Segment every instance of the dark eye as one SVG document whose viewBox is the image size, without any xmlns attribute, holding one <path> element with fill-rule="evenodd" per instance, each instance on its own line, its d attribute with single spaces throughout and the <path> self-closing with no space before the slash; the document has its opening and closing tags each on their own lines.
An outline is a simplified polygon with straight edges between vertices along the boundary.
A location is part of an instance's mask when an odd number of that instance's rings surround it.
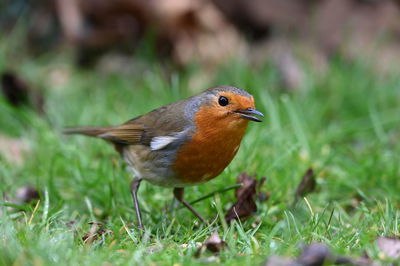
<svg viewBox="0 0 400 266">
<path fill-rule="evenodd" d="M 218 101 L 219 105 L 224 106 L 228 105 L 229 103 L 228 99 L 226 97 L 222 96 L 220 96 Z"/>
</svg>

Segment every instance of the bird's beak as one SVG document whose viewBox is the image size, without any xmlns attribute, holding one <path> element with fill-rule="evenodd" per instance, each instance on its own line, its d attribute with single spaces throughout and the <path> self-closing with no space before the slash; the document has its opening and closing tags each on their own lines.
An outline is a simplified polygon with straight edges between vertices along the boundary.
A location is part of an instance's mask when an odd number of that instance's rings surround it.
<svg viewBox="0 0 400 266">
<path fill-rule="evenodd" d="M 261 122 L 263 121 L 258 118 L 254 116 L 256 115 L 262 117 L 264 117 L 264 115 L 259 111 L 253 108 L 249 108 L 242 110 L 238 110 L 234 112 L 237 113 L 241 115 L 244 118 L 257 122 Z"/>
</svg>

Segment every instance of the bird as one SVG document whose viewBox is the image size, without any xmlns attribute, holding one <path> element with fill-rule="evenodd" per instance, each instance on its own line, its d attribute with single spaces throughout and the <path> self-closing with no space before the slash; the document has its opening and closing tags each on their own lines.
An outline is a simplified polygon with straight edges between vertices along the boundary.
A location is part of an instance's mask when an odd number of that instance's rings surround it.
<svg viewBox="0 0 400 266">
<path fill-rule="evenodd" d="M 142 180 L 158 186 L 173 188 L 174 197 L 204 223 L 209 224 L 184 198 L 184 188 L 206 182 L 220 175 L 224 169 L 228 166 L 237 153 L 248 126 L 249 121 L 262 122 L 260 118 L 265 116 L 256 109 L 254 98 L 251 94 L 244 90 L 233 86 L 217 86 L 190 97 L 161 107 L 116 126 L 102 127 L 72 127 L 64 129 L 64 134 L 79 134 L 102 139 L 112 144 L 125 161 L 134 176 L 130 186 L 134 206 L 139 230 L 144 230 L 137 193 Z"/>
</svg>

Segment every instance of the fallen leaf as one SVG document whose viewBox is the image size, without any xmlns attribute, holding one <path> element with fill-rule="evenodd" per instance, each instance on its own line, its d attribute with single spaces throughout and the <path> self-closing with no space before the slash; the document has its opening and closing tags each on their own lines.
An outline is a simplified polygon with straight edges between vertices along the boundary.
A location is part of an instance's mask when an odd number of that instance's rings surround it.
<svg viewBox="0 0 400 266">
<path fill-rule="evenodd" d="M 26 105 L 30 102 L 29 101 L 28 87 L 24 81 L 17 77 L 14 73 L 10 72 L 5 72 L 1 74 L 1 79 L 2 91 L 5 97 L 11 105 L 16 106 Z"/>
<path fill-rule="evenodd" d="M 222 240 L 221 239 L 216 231 L 212 233 L 212 234 L 204 243 L 204 244 L 208 250 L 214 253 L 217 253 L 227 246 L 226 242 Z"/>
<path fill-rule="evenodd" d="M 69 221 L 68 221 L 64 224 L 69 228 L 73 228 L 76 224 L 78 221 L 76 220 L 71 220 Z"/>
<path fill-rule="evenodd" d="M 268 258 L 264 265 L 265 266 L 311 266 L 334 265 L 343 265 L 366 266 L 378 266 L 382 264 L 371 260 L 367 257 L 353 258 L 345 256 L 337 256 L 332 253 L 327 245 L 320 243 L 312 243 L 305 247 L 300 255 L 296 258 L 290 258 L 273 255 Z"/>
<path fill-rule="evenodd" d="M 297 201 L 297 199 L 303 197 L 312 192 L 315 190 L 316 186 L 315 174 L 312 168 L 309 168 L 303 176 L 302 180 L 298 186 L 296 192 L 295 197 L 295 201 Z"/>
<path fill-rule="evenodd" d="M 295 266 L 295 262 L 293 259 L 279 256 L 273 255 L 274 256 L 270 256 L 265 263 L 264 266 Z"/>
<path fill-rule="evenodd" d="M 355 193 L 355 195 L 348 196 L 347 204 L 346 202 L 343 206 L 343 207 L 345 211 L 349 213 L 355 211 L 360 204 L 364 199 L 359 193 Z"/>
<path fill-rule="evenodd" d="M 256 194 L 256 189 L 257 181 L 253 177 L 246 174 L 247 173 L 243 173 L 238 176 L 238 183 L 243 185 L 237 189 L 235 194 L 237 198 L 237 202 L 230 208 L 225 216 L 225 221 L 229 222 L 235 219 L 240 219 L 248 217 L 257 211 L 257 207 L 254 198 Z"/>
<path fill-rule="evenodd" d="M 379 248 L 385 255 L 391 258 L 396 259 L 400 258 L 400 239 L 392 237 L 378 237 L 376 241 Z"/>
<path fill-rule="evenodd" d="M 103 235 L 107 233 L 108 234 L 113 233 L 109 230 L 104 229 L 104 227 L 102 223 L 96 222 L 89 222 L 91 225 L 89 232 L 85 233 L 82 237 L 82 241 L 86 244 L 90 244 L 96 240 Z"/>
<path fill-rule="evenodd" d="M 372 261 L 367 257 L 363 257 L 355 258 L 344 256 L 337 256 L 331 252 L 330 248 L 326 245 L 322 243 L 312 243 L 305 247 L 302 252 L 297 259 L 295 264 L 292 265 L 310 266 L 335 265 L 343 265 L 366 266 L 376 266 L 381 264 Z"/>
<path fill-rule="evenodd" d="M 226 247 L 227 247 L 227 243 L 221 239 L 216 231 L 214 231 L 209 238 L 205 240 L 205 241 L 197 251 L 195 255 L 195 257 L 198 257 L 206 250 L 210 251 L 215 254 L 219 253 L 220 251 Z"/>
<path fill-rule="evenodd" d="M 16 200 L 17 202 L 26 203 L 33 202 L 31 201 L 36 200 L 40 198 L 40 195 L 37 189 L 31 186 L 25 186 L 20 188 L 19 188 L 16 193 Z"/>
<path fill-rule="evenodd" d="M 29 149 L 28 143 L 23 139 L 19 138 L 14 138 L 0 134 L 0 152 L 9 162 L 14 163 L 18 165 L 22 164 L 24 159 L 24 155 Z"/>
<path fill-rule="evenodd" d="M 339 265 L 345 265 L 364 266 L 380 266 L 381 264 L 373 261 L 368 258 L 363 257 L 357 258 L 353 258 L 340 256 L 335 259 L 334 264 Z"/>
<path fill-rule="evenodd" d="M 10 71 L 6 71 L 1 74 L 1 89 L 5 97 L 10 104 L 16 107 L 24 106 L 28 106 L 32 107 L 41 113 L 43 113 L 43 99 L 42 95 L 37 92 L 39 91 L 34 90 L 28 86 L 26 82 L 19 77 L 14 73 Z"/>
<path fill-rule="evenodd" d="M 238 187 L 235 193 L 236 197 L 239 198 L 243 197 L 244 195 L 248 193 L 249 190 L 254 191 L 255 194 L 257 182 L 255 178 L 252 176 L 247 175 L 249 174 L 243 173 L 238 176 L 238 180 L 237 182 L 238 184 L 242 184 L 242 186 Z"/>
<path fill-rule="evenodd" d="M 315 266 L 324 265 L 325 262 L 329 261 L 333 261 L 333 257 L 328 246 L 324 244 L 320 243 L 311 243 L 310 245 L 306 246 L 303 250 L 303 251 L 296 261 L 299 265 L 306 265 Z"/>
</svg>

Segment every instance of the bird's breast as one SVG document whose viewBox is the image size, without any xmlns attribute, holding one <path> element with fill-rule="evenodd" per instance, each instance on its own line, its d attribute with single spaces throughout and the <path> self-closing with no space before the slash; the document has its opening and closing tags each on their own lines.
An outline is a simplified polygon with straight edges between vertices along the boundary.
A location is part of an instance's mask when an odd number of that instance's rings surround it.
<svg viewBox="0 0 400 266">
<path fill-rule="evenodd" d="M 172 166 L 177 178 L 186 184 L 192 184 L 205 182 L 219 175 L 225 169 L 235 156 L 239 148 L 242 139 L 245 133 L 248 124 L 246 120 L 229 127 L 224 120 L 218 120 L 212 121 L 205 119 L 196 119 L 196 130 L 191 139 L 187 142 L 183 144 L 177 152 L 175 160 Z"/>
</svg>

